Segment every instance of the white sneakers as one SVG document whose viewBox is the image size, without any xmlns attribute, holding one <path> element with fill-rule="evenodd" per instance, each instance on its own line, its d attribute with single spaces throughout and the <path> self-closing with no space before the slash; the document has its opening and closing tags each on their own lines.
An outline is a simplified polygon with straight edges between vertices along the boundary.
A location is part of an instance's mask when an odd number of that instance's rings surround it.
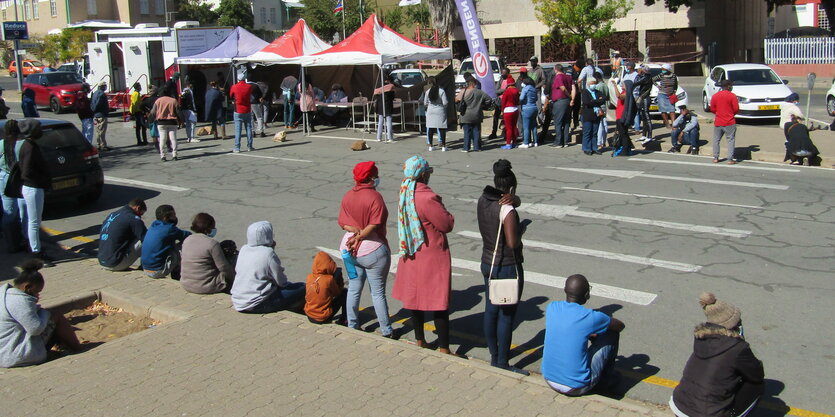
<svg viewBox="0 0 835 417">
<path fill-rule="evenodd" d="M 434 147 L 430 145 L 429 147 L 428 145 L 428 151 L 434 151 Z"/>
<path fill-rule="evenodd" d="M 442 152 L 447 152 L 448 150 L 448 148 L 444 146 L 444 147 L 441 148 Z"/>
<path fill-rule="evenodd" d="M 532 146 L 525 144 L 521 144 L 517 147 L 521 149 L 526 149 Z"/>
</svg>

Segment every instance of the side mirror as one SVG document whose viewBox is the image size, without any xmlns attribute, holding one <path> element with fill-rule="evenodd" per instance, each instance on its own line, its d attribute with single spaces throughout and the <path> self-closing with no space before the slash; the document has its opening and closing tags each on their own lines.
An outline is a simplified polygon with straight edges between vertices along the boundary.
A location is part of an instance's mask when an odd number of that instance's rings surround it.
<svg viewBox="0 0 835 417">
<path fill-rule="evenodd" d="M 789 84 L 789 80 L 785 79 L 784 80 L 783 78 L 782 83 L 785 85 Z"/>
</svg>

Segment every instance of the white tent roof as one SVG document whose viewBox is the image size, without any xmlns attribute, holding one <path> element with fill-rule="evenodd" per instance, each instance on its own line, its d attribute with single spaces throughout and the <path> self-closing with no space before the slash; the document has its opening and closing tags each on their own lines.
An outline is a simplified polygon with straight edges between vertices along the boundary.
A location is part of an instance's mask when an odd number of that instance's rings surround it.
<svg viewBox="0 0 835 417">
<path fill-rule="evenodd" d="M 394 31 L 380 22 L 373 13 L 358 30 L 336 45 L 324 51 L 302 58 L 302 66 L 366 65 L 381 64 L 410 61 L 438 59 L 452 59 L 451 48 L 435 48 L 415 42 Z"/>
<path fill-rule="evenodd" d="M 308 56 L 326 50 L 332 46 L 318 37 L 306 23 L 304 19 L 299 19 L 297 23 L 283 35 L 254 54 L 244 57 L 235 59 L 234 62 L 248 62 L 265 65 L 286 64 L 299 64 L 303 56 Z"/>
</svg>

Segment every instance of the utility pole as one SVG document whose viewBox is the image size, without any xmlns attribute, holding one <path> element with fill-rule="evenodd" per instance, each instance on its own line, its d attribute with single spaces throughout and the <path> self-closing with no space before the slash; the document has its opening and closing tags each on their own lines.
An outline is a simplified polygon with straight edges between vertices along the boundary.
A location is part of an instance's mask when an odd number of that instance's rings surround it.
<svg viewBox="0 0 835 417">
<path fill-rule="evenodd" d="M 16 66 L 17 76 L 17 80 L 18 90 L 22 93 L 23 77 L 22 69 L 22 64 L 19 53 L 19 40 L 15 39 L 13 42 L 14 46 L 14 53 Z M 15 20 L 19 21 L 17 0 L 14 0 Z"/>
</svg>

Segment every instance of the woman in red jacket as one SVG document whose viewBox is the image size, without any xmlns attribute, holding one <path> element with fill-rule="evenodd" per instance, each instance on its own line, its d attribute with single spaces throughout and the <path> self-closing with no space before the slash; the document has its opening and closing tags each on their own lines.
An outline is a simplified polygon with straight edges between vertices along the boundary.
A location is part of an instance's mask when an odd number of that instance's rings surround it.
<svg viewBox="0 0 835 417">
<path fill-rule="evenodd" d="M 514 145 L 519 133 L 517 127 L 517 123 L 519 115 L 519 102 L 520 92 L 515 86 L 515 82 L 512 76 L 508 74 L 507 83 L 507 88 L 501 96 L 501 106 L 505 124 L 506 138 L 506 145 L 502 146 L 502 149 L 513 149 Z"/>
</svg>

